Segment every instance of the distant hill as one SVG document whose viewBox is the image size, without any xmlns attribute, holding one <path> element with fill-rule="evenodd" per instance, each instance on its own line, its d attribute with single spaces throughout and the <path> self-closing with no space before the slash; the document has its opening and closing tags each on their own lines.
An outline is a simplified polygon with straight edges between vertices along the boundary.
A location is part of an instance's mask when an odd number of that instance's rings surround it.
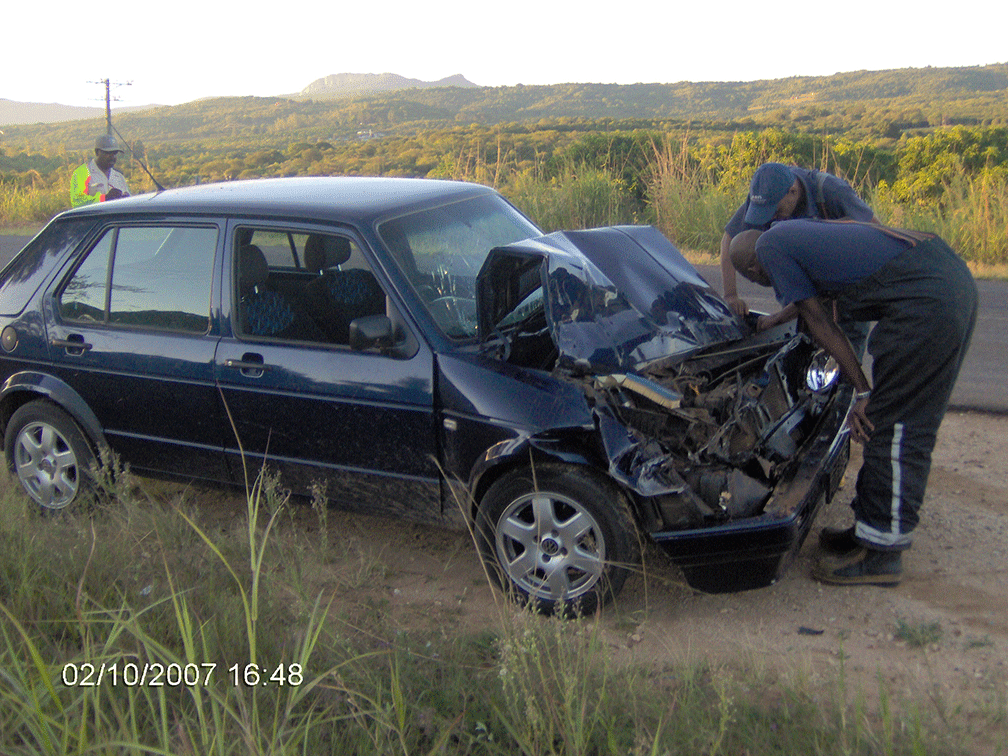
<svg viewBox="0 0 1008 756">
<path fill-rule="evenodd" d="M 479 86 L 467 80 L 461 73 L 432 82 L 409 78 L 393 73 L 370 74 L 348 73 L 339 73 L 317 79 L 301 90 L 300 95 L 317 99 L 355 97 L 401 90 L 447 87 L 480 88 Z"/>
<path fill-rule="evenodd" d="M 68 106 L 55 103 L 29 103 L 0 99 L 0 126 L 15 124 L 49 123 L 93 118 L 104 115 L 104 107 L 80 107 Z"/>
<path fill-rule="evenodd" d="M 210 141 L 246 151 L 253 144 L 284 148 L 293 143 L 334 142 L 379 136 L 406 137 L 428 131 L 474 125 L 485 127 L 513 124 L 565 130 L 573 129 L 670 127 L 704 123 L 724 131 L 774 127 L 818 133 L 897 140 L 905 132 L 951 125 L 1008 125 L 1008 62 L 984 66 L 948 68 L 912 68 L 745 82 L 689 82 L 622 85 L 591 83 L 490 87 L 476 86 L 460 75 L 425 83 L 392 74 L 338 74 L 317 80 L 297 94 L 268 97 L 221 97 L 176 105 L 114 110 L 113 119 L 125 138 L 161 145 L 186 143 L 197 153 Z M 101 108 L 65 109 L 76 111 L 76 121 L 42 122 L 43 110 L 32 110 L 32 116 L 0 121 L 6 136 L 0 137 L 0 144 L 28 143 L 35 149 L 88 150 L 104 118 Z M 10 108 L 62 107 L 0 101 L 0 117 Z M 388 87 L 357 95 L 342 94 L 354 88 Z M 610 126 L 586 125 L 603 121 Z"/>
<path fill-rule="evenodd" d="M 98 118 L 105 119 L 105 107 L 71 106 L 54 103 L 29 103 L 0 99 L 0 127 L 10 125 L 55 123 Z M 114 108 L 115 114 L 148 110 L 152 108 L 163 107 L 156 105 L 141 105 L 139 106 L 118 106 Z"/>
<path fill-rule="evenodd" d="M 372 117 L 392 111 L 398 124 L 429 119 L 435 110 L 458 122 L 488 124 L 535 121 L 546 118 L 734 121 L 748 118 L 763 121 L 813 122 L 826 113 L 865 104 L 874 109 L 907 110 L 893 114 L 893 120 L 926 122 L 931 115 L 969 122 L 1008 116 L 1008 63 L 973 67 L 941 68 L 932 67 L 838 73 L 828 76 L 800 77 L 742 82 L 697 82 L 618 84 L 582 83 L 466 88 L 452 87 L 382 93 L 356 98 L 357 105 Z M 931 113 L 932 109 L 949 106 L 940 114 Z M 377 121 L 376 125 L 387 128 L 395 124 Z"/>
<path fill-rule="evenodd" d="M 395 91 L 446 87 L 477 88 L 481 86 L 468 81 L 461 73 L 435 81 L 425 81 L 405 77 L 392 73 L 371 74 L 349 73 L 338 73 L 315 80 L 298 93 L 277 96 L 292 99 L 338 99 L 376 95 Z M 103 117 L 105 112 L 103 107 L 86 107 L 62 105 L 57 103 L 40 103 L 22 102 L 0 99 L 0 125 L 54 123 Z M 129 107 L 115 107 L 114 112 L 125 112 L 162 107 L 155 104 Z"/>
</svg>

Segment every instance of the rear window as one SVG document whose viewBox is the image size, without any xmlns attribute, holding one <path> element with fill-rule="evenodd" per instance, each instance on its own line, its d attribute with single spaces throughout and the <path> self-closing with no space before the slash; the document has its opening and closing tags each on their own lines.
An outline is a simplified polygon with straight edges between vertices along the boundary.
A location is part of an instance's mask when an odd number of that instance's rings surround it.
<svg viewBox="0 0 1008 756">
<path fill-rule="evenodd" d="M 32 240 L 0 273 L 0 314 L 13 316 L 22 312 L 58 259 L 79 245 L 93 224 L 89 222 L 51 224 Z"/>
</svg>

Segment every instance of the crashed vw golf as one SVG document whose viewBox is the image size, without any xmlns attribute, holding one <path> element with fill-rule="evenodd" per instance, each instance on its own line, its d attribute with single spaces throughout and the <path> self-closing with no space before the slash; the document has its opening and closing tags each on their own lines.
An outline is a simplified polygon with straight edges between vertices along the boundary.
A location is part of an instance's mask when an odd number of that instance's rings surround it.
<svg viewBox="0 0 1008 756">
<path fill-rule="evenodd" d="M 110 448 L 137 473 L 241 485 L 244 460 L 274 468 L 295 493 L 321 483 L 335 507 L 472 529 L 482 557 L 503 588 L 545 610 L 590 610 L 620 590 L 647 541 L 663 549 L 681 566 L 690 585 L 710 592 L 767 586 L 784 569 L 844 472 L 849 448 L 845 420 L 852 394 L 824 353 L 804 336 L 781 328 L 758 335 L 733 313 L 664 236 L 650 227 L 618 227 L 544 234 L 497 193 L 480 185 L 410 179 L 316 178 L 237 182 L 172 190 L 69 211 L 56 218 L 0 273 L 0 409 L 7 464 L 30 497 L 43 509 L 60 509 L 87 495 L 91 467 L 100 450 Z"/>
</svg>

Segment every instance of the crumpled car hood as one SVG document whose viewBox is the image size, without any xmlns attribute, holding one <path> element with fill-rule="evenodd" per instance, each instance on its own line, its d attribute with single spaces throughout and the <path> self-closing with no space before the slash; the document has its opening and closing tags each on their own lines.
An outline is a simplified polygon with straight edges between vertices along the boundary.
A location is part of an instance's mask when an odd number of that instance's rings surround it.
<svg viewBox="0 0 1008 756">
<path fill-rule="evenodd" d="M 505 338 L 541 308 L 553 340 L 559 350 L 559 365 L 579 372 L 594 373 L 633 370 L 660 359 L 689 354 L 714 343 L 738 339 L 747 334 L 745 326 L 661 232 L 650 226 L 621 226 L 579 231 L 558 232 L 491 250 L 476 280 L 477 314 L 481 341 Z"/>
</svg>

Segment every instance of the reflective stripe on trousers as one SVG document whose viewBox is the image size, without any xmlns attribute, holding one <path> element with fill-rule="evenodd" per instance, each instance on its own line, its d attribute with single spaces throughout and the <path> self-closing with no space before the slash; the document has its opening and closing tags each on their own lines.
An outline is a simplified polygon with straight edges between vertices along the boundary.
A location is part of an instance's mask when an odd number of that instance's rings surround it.
<svg viewBox="0 0 1008 756">
<path fill-rule="evenodd" d="M 937 433 L 976 323 L 977 289 L 965 263 L 939 238 L 920 242 L 863 281 L 839 295 L 843 305 L 854 318 L 879 320 L 869 339 L 868 352 L 873 356 L 873 391 L 866 412 L 876 428 L 864 449 L 864 463 L 858 478 L 854 506 L 857 538 L 882 550 L 908 548 L 912 529 L 917 525 Z"/>
</svg>

